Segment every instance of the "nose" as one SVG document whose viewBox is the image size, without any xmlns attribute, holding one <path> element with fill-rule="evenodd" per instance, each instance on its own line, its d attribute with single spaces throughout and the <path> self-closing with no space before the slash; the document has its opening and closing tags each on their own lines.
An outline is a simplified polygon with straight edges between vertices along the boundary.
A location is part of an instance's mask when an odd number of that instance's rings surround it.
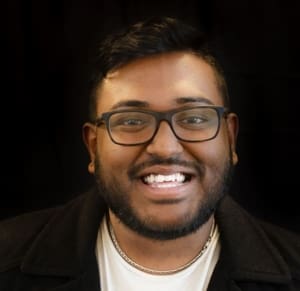
<svg viewBox="0 0 300 291">
<path fill-rule="evenodd" d="M 154 155 L 165 158 L 168 157 L 175 156 L 179 154 L 183 151 L 183 147 L 181 143 L 174 134 L 168 123 L 166 121 L 162 121 L 159 126 L 158 130 L 156 134 L 152 140 L 147 146 L 147 152 L 152 155 Z"/>
</svg>

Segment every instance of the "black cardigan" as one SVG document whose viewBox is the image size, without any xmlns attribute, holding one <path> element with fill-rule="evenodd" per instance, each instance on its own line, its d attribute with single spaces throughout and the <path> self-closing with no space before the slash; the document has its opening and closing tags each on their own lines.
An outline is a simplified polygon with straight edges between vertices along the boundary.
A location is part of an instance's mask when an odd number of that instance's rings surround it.
<svg viewBox="0 0 300 291">
<path fill-rule="evenodd" d="M 96 238 L 100 222 L 106 211 L 106 205 L 93 190 L 79 196 L 65 205 L 22 215 L 14 218 L 5 220 L 0 223 L 0 291 L 80 291 L 101 291 L 98 268 L 95 253 Z M 227 195 L 222 201 L 216 213 L 216 221 L 219 227 L 221 243 L 221 252 L 220 257 L 211 279 L 208 290 L 233 291 L 243 290 L 252 291 L 271 291 L 275 290 L 286 291 L 300 291 L 300 236 L 272 225 L 261 222 L 250 215 Z"/>
</svg>

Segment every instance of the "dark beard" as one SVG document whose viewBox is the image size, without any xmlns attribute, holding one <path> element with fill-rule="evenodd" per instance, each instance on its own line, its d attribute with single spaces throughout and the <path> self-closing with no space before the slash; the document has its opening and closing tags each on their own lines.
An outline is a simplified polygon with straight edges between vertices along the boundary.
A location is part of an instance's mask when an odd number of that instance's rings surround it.
<svg viewBox="0 0 300 291">
<path fill-rule="evenodd" d="M 134 209 L 130 204 L 127 193 L 119 185 L 118 181 L 112 176 L 110 179 L 109 183 L 105 182 L 103 176 L 103 171 L 98 154 L 95 160 L 95 177 L 97 184 L 97 188 L 99 195 L 103 197 L 108 206 L 111 210 L 120 220 L 123 223 L 131 229 L 143 236 L 157 240 L 167 240 L 174 239 L 185 236 L 194 232 L 207 222 L 218 206 L 219 203 L 228 190 L 232 179 L 234 166 L 233 166 L 231 154 L 223 169 L 219 174 L 214 185 L 212 185 L 205 195 L 205 199 L 200 203 L 196 215 L 189 217 L 185 217 L 183 225 L 170 225 L 162 227 L 151 225 L 151 221 L 147 220 L 144 221 L 139 218 Z M 147 162 L 146 164 L 140 165 L 129 170 L 128 175 L 130 178 L 134 178 L 135 174 L 142 168 L 151 165 L 157 165 L 161 164 L 168 165 L 174 164 L 179 165 L 187 165 L 187 162 L 170 159 L 164 160 L 155 159 L 155 160 Z M 193 166 L 198 173 L 200 177 L 203 175 L 203 169 L 198 163 L 191 164 L 190 162 L 189 166 Z"/>
</svg>

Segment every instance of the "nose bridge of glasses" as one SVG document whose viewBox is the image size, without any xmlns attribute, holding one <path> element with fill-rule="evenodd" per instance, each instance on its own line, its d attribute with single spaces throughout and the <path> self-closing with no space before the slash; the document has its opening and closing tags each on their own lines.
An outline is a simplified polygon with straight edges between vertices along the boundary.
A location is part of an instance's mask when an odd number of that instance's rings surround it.
<svg viewBox="0 0 300 291">
<path fill-rule="evenodd" d="M 153 137 L 154 138 L 156 137 L 158 133 L 161 129 L 162 124 L 164 124 L 168 126 L 170 131 L 171 131 L 173 136 L 176 138 L 177 138 L 177 136 L 174 130 L 172 122 L 172 117 L 173 113 L 171 112 L 155 112 L 156 124 L 156 128 Z"/>
<path fill-rule="evenodd" d="M 173 113 L 171 112 L 155 112 L 156 121 L 157 123 L 157 127 L 160 127 L 161 123 L 161 122 L 165 121 L 171 128 L 172 130 L 172 117 Z"/>
</svg>

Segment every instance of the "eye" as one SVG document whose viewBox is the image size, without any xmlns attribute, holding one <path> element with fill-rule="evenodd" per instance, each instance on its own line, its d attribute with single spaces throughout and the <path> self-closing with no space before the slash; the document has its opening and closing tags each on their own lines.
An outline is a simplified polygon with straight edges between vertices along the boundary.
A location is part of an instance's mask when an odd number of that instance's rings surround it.
<svg viewBox="0 0 300 291">
<path fill-rule="evenodd" d="M 136 126 L 144 124 L 144 121 L 140 119 L 123 119 L 119 121 L 120 126 L 121 125 L 130 126 Z"/>
<path fill-rule="evenodd" d="M 194 124 L 195 125 L 200 124 L 207 121 L 207 120 L 208 119 L 203 116 L 188 116 L 184 118 L 179 121 L 186 124 L 192 124 L 190 125 Z"/>
<path fill-rule="evenodd" d="M 111 116 L 110 123 L 110 128 L 113 130 L 124 131 L 140 131 L 150 126 L 151 124 L 151 116 L 148 115 L 143 113 L 137 112 L 124 112 L 120 113 L 117 113 Z"/>
<path fill-rule="evenodd" d="M 113 122 L 111 122 L 111 127 L 116 128 L 116 127 L 123 128 L 134 128 L 132 127 L 136 128 L 141 127 L 146 124 L 146 120 L 142 119 L 135 118 L 129 117 L 125 116 L 127 117 L 120 117 L 116 119 L 113 120 Z"/>
<path fill-rule="evenodd" d="M 196 107 L 198 108 L 193 108 L 181 111 L 176 113 L 174 117 L 174 121 L 177 127 L 178 126 L 184 130 L 205 130 L 215 126 L 218 121 L 218 117 L 217 112 L 213 108 L 205 107 Z"/>
<path fill-rule="evenodd" d="M 177 125 L 183 129 L 190 130 L 197 130 L 202 129 L 207 127 L 210 120 L 205 114 L 198 114 L 189 112 L 186 114 L 180 114 L 180 116 L 177 116 L 176 120 L 175 121 Z"/>
</svg>

